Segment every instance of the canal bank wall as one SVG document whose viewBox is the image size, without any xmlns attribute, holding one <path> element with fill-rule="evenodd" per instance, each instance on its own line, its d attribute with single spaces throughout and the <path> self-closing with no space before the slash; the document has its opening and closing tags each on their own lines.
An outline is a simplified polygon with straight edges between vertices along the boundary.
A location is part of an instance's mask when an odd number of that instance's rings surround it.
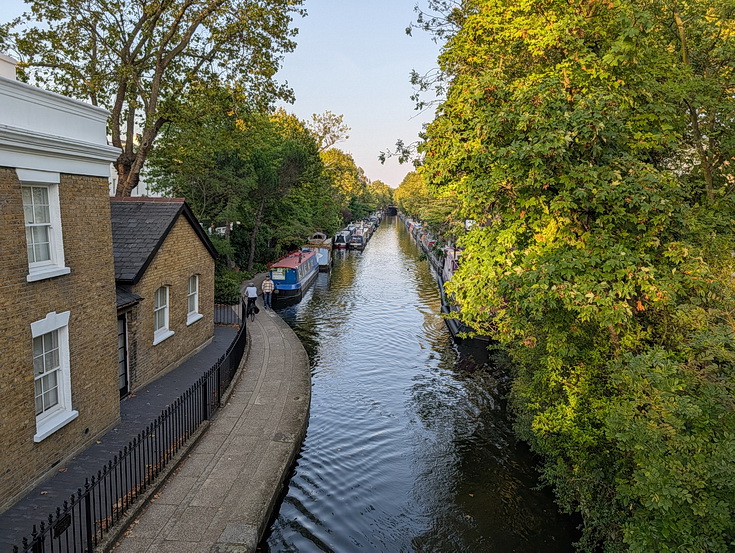
<svg viewBox="0 0 735 553">
<path fill-rule="evenodd" d="M 247 324 L 249 346 L 228 399 L 197 443 L 129 527 L 123 530 L 106 549 L 119 553 L 254 553 L 265 532 L 305 436 L 308 421 L 311 395 L 311 378 L 308 355 L 292 329 L 273 310 L 265 310 L 259 297 L 260 314 Z M 259 275 L 253 280 L 259 288 L 264 275 Z"/>
</svg>

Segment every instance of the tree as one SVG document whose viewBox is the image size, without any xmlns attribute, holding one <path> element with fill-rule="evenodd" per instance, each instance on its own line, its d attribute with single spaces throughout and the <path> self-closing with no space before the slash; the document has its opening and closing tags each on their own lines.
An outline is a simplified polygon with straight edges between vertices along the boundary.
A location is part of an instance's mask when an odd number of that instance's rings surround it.
<svg viewBox="0 0 735 553">
<path fill-rule="evenodd" d="M 253 118 L 254 108 L 249 105 L 242 90 L 226 87 L 216 82 L 193 83 L 183 98 L 181 104 L 187 107 L 171 114 L 170 121 L 164 125 L 148 160 L 147 178 L 151 180 L 153 189 L 166 194 L 185 198 L 199 220 L 208 224 L 236 221 L 252 179 L 239 151 L 245 151 L 257 143 L 256 125 Z"/>
<path fill-rule="evenodd" d="M 423 179 L 417 172 L 413 171 L 408 173 L 394 193 L 393 196 L 398 208 L 407 215 L 421 219 L 424 208 L 433 201 L 435 196 L 429 192 Z"/>
<path fill-rule="evenodd" d="M 237 81 L 264 105 L 276 98 L 291 98 L 290 91 L 272 81 L 283 54 L 293 50 L 295 31 L 289 28 L 293 15 L 303 15 L 301 0 L 164 0 L 157 2 L 138 0 L 30 0 L 32 15 L 42 25 L 26 30 L 18 20 L 14 24 L 19 29 L 10 38 L 20 59 L 24 77 L 69 96 L 86 99 L 111 111 L 109 128 L 113 144 L 122 150 L 115 164 L 119 177 L 117 195 L 128 195 L 138 183 L 140 172 L 161 128 L 170 117 L 178 100 L 195 80 L 208 81 L 219 75 L 226 81 Z M 27 15 L 22 21 L 32 21 Z"/>
<path fill-rule="evenodd" d="M 353 219 L 362 217 L 363 213 L 357 213 L 352 210 L 369 211 L 364 200 L 366 189 L 367 180 L 362 169 L 356 165 L 351 155 L 336 148 L 331 148 L 320 153 L 324 166 L 324 171 L 331 182 L 339 201 L 345 222 Z"/>
<path fill-rule="evenodd" d="M 343 121 L 343 115 L 335 115 L 330 111 L 326 111 L 320 115 L 313 114 L 311 120 L 307 123 L 307 127 L 315 138 L 319 146 L 319 152 L 324 151 L 330 148 L 336 144 L 349 138 L 348 133 L 350 129 Z"/>
<path fill-rule="evenodd" d="M 340 225 L 339 207 L 329 181 L 326 177 L 315 138 L 302 121 L 280 109 L 273 112 L 261 112 L 249 104 L 242 90 L 207 83 L 192 88 L 186 98 L 187 109 L 176 113 L 171 122 L 164 127 L 150 159 L 149 175 L 156 181 L 158 189 L 187 199 L 200 220 L 223 223 L 226 229 L 235 221 L 232 240 L 234 260 L 250 271 L 257 263 L 273 259 L 281 245 L 299 244 L 318 227 L 332 233 Z"/>
<path fill-rule="evenodd" d="M 731 1 L 644 1 L 596 2 L 473 0 L 460 3 L 431 2 L 447 9 L 438 37 L 447 40 L 439 61 L 448 84 L 447 96 L 426 132 L 421 173 L 431 189 L 457 194 L 463 203 L 456 216 L 479 221 L 463 239 L 463 262 L 448 288 L 461 307 L 462 319 L 481 333 L 493 335 L 517 363 L 512 393 L 519 434 L 546 458 L 543 476 L 553 486 L 563 507 L 580 511 L 585 521 L 580 550 L 655 552 L 729 551 L 735 541 L 735 478 L 724 468 L 735 451 L 735 351 L 733 286 L 732 187 L 735 40 L 735 11 Z"/>
<path fill-rule="evenodd" d="M 393 189 L 383 182 L 379 180 L 375 180 L 368 184 L 368 188 L 372 201 L 376 209 L 383 209 L 393 203 Z"/>
</svg>

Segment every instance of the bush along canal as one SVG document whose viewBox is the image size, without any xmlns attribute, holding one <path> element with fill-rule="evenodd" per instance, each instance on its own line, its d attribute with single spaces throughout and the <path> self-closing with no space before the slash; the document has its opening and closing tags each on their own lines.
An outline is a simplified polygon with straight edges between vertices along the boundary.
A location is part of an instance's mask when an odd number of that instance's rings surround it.
<svg viewBox="0 0 735 553">
<path fill-rule="evenodd" d="M 440 294 L 427 262 L 420 259 L 420 251 L 396 217 L 387 217 L 363 252 L 338 252 L 331 274 L 322 274 L 300 303 L 279 311 L 303 341 L 311 358 L 313 381 L 311 414 L 307 436 L 284 498 L 260 550 L 272 553 L 295 552 L 309 553 L 392 552 L 571 553 L 578 535 L 572 518 L 558 513 L 550 490 L 539 490 L 534 457 L 513 435 L 503 396 L 508 382 L 502 371 L 483 359 L 484 350 L 468 351 L 469 346 L 454 346 L 440 314 Z"/>
</svg>

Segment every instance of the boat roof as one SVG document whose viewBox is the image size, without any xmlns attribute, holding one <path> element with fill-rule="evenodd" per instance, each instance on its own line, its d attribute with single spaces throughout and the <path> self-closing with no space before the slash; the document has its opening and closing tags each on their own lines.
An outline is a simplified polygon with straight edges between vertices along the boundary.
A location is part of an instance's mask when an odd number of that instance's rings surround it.
<svg viewBox="0 0 735 553">
<path fill-rule="evenodd" d="M 276 268 L 286 268 L 295 269 L 297 268 L 312 256 L 316 255 L 316 251 L 294 251 L 274 262 L 270 267 L 271 269 Z"/>
</svg>

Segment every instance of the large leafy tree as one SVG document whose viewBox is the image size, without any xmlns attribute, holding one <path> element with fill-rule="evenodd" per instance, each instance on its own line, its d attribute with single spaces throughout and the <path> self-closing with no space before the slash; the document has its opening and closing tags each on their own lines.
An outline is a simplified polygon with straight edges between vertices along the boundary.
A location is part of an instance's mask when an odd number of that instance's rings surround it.
<svg viewBox="0 0 735 553">
<path fill-rule="evenodd" d="M 555 486 L 562 505 L 581 511 L 585 520 L 582 550 L 603 546 L 606 551 L 731 551 L 735 543 L 735 477 L 725 468 L 735 452 L 735 340 L 733 335 L 732 244 L 735 81 L 735 8 L 730 0 L 623 0 L 607 2 L 469 0 L 431 3 L 444 17 L 424 18 L 422 24 L 447 41 L 439 61 L 448 93 L 427 133 L 422 174 L 436 190 L 462 198 L 461 216 L 480 222 L 465 236 L 463 263 L 450 286 L 466 322 L 482 333 L 492 334 L 518 362 L 513 394 L 520 433 L 547 458 L 543 476 Z"/>
<path fill-rule="evenodd" d="M 153 188 L 168 195 L 184 197 L 199 220 L 208 224 L 231 222 L 238 219 L 247 192 L 252 184 L 252 174 L 239 152 L 254 148 L 260 143 L 258 127 L 254 120 L 255 109 L 249 104 L 242 90 L 223 86 L 217 82 L 194 82 L 181 101 L 182 108 L 171 114 L 170 121 L 163 126 L 156 144 L 149 157 L 147 175 Z"/>
<path fill-rule="evenodd" d="M 389 205 L 391 205 L 393 201 L 393 189 L 381 180 L 376 180 L 368 183 L 368 190 L 371 196 L 373 205 L 375 205 L 376 209 L 382 209 Z"/>
<path fill-rule="evenodd" d="M 317 141 L 320 151 L 324 151 L 349 138 L 348 133 L 350 129 L 344 122 L 343 115 L 337 115 L 328 110 L 321 114 L 313 114 L 310 120 L 306 125 L 309 130 Z"/>
<path fill-rule="evenodd" d="M 21 60 L 25 78 L 69 96 L 86 99 L 111 111 L 109 130 L 113 144 L 122 150 L 115 164 L 119 177 L 117 195 L 128 195 L 138 183 L 140 172 L 161 128 L 170 117 L 175 105 L 194 80 L 210 80 L 215 75 L 232 82 L 236 81 L 266 103 L 275 98 L 290 98 L 290 91 L 273 80 L 283 54 L 293 49 L 295 31 L 290 28 L 293 15 L 302 14 L 301 0 L 30 0 L 31 14 L 15 22 L 18 30 L 5 39 Z M 27 27 L 34 21 L 40 24 L 36 27 Z"/>
<path fill-rule="evenodd" d="M 352 155 L 334 147 L 321 152 L 320 156 L 323 162 L 325 174 L 332 184 L 333 189 L 340 204 L 344 221 L 348 222 L 353 219 L 362 217 L 371 211 L 367 196 L 367 179 L 362 168 L 356 165 Z"/>
<path fill-rule="evenodd" d="M 193 86 L 186 98 L 186 109 L 177 112 L 170 123 L 165 126 L 151 156 L 148 175 L 156 182 L 159 189 L 169 194 L 186 197 L 200 220 L 222 224 L 228 232 L 234 222 L 234 256 L 248 272 L 253 269 L 256 262 L 267 261 L 279 244 L 298 244 L 317 227 L 333 232 L 340 222 L 339 209 L 329 181 L 324 175 L 317 140 L 301 121 L 281 109 L 274 112 L 262 112 L 250 103 L 242 90 L 210 83 Z"/>
</svg>

